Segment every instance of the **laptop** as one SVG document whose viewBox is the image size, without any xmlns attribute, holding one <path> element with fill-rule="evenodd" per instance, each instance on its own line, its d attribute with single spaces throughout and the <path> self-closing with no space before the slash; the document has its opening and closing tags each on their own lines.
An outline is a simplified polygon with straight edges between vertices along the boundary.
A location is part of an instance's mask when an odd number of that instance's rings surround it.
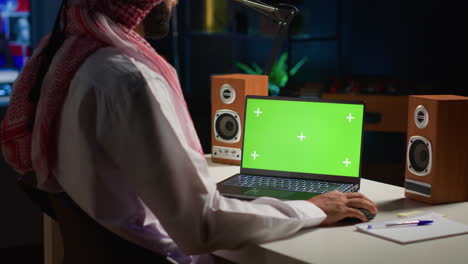
<svg viewBox="0 0 468 264">
<path fill-rule="evenodd" d="M 258 96 L 246 96 L 244 131 L 240 172 L 217 184 L 218 189 L 222 195 L 244 199 L 253 199 L 263 196 L 267 196 L 285 200 L 303 200 L 321 194 L 335 190 L 343 192 L 354 192 L 359 190 L 364 116 L 365 107 L 364 102 L 357 101 Z"/>
</svg>

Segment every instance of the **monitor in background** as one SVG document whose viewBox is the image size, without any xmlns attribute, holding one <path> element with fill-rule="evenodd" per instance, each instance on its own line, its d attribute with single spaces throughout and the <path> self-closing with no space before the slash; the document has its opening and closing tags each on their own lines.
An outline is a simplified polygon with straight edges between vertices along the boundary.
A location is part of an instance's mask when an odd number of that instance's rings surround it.
<svg viewBox="0 0 468 264">
<path fill-rule="evenodd" d="M 30 17 L 30 0 L 0 0 L 0 97 L 8 97 L 11 93 L 11 86 L 24 66 L 26 62 L 31 55 L 31 40 Z"/>
</svg>

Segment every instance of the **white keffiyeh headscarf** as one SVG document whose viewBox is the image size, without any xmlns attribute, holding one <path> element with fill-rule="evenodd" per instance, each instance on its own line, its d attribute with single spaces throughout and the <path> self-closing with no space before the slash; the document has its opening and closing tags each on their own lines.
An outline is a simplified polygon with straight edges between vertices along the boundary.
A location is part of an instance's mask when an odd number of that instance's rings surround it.
<svg viewBox="0 0 468 264">
<path fill-rule="evenodd" d="M 25 67 L 22 73 L 14 85 L 13 92 L 8 110 L 2 123 L 1 132 L 2 148 L 5 158 L 15 170 L 22 174 L 33 172 L 37 175 L 38 187 L 44 184 L 54 176 L 52 170 L 57 158 L 57 142 L 62 108 L 71 82 L 75 74 L 84 61 L 98 49 L 110 46 L 144 64 L 157 73 L 161 74 L 175 92 L 180 107 L 177 114 L 190 120 L 189 115 L 176 73 L 172 66 L 153 49 L 134 29 L 154 7 L 164 2 L 161 0 L 68 0 L 68 4 L 62 9 L 62 16 L 66 11 L 66 38 L 54 56 L 43 81 L 38 102 L 31 100 L 30 95 L 41 67 L 43 58 L 40 54 L 48 44 L 50 35 L 43 39 Z M 189 140 L 191 147 L 202 153 L 201 147 L 192 124 L 186 124 L 184 133 Z"/>
</svg>

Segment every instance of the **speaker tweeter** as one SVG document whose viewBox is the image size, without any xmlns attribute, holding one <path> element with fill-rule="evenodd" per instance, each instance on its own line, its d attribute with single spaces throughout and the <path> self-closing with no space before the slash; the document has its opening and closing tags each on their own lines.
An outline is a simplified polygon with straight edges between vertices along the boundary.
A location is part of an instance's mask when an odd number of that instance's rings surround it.
<svg viewBox="0 0 468 264">
<path fill-rule="evenodd" d="M 418 106 L 417 106 L 414 113 L 414 117 L 415 123 L 418 128 L 422 129 L 426 128 L 429 122 L 429 113 L 424 105 L 420 105 Z"/>
<path fill-rule="evenodd" d="M 236 93 L 234 88 L 229 84 L 225 84 L 221 87 L 220 92 L 220 97 L 221 101 L 225 104 L 232 104 L 236 98 Z"/>
</svg>

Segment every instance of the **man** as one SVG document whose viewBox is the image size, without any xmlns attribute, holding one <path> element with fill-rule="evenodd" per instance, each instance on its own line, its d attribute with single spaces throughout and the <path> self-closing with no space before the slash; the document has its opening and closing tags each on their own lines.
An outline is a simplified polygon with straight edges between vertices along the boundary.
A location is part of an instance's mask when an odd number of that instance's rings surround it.
<svg viewBox="0 0 468 264">
<path fill-rule="evenodd" d="M 151 37 L 160 37 L 168 33 L 171 10 L 176 0 L 121 0 L 107 1 L 75 0 L 68 3 L 66 20 L 66 34 L 63 38 L 51 36 L 49 45 L 56 39 L 63 42 L 57 49 L 42 83 L 37 107 L 21 100 L 21 90 L 31 92 L 42 57 L 33 57 L 16 85 L 13 105 L 3 124 L 2 137 L 5 156 L 20 173 L 36 172 L 39 188 L 52 192 L 64 191 L 88 214 L 99 223 L 120 236 L 143 247 L 181 262 L 192 262 L 191 254 L 207 253 L 220 248 L 234 248 L 247 243 L 260 243 L 288 236 L 305 227 L 331 224 L 346 217 L 356 217 L 365 221 L 365 216 L 355 208 L 365 208 L 376 214 L 376 205 L 360 193 L 346 194 L 335 192 L 315 197 L 307 201 L 281 201 L 271 198 L 262 198 L 249 202 L 222 197 L 209 177 L 207 164 L 186 106 L 174 69 L 133 30 L 151 10 L 143 24 L 143 30 Z M 19 134 L 17 127 L 27 127 L 30 117 L 18 118 L 23 112 L 34 113 L 34 128 L 31 135 L 24 130 Z M 28 150 L 28 141 L 32 148 L 32 161 L 20 154 Z M 24 149 L 17 154 L 16 149 Z"/>
</svg>

